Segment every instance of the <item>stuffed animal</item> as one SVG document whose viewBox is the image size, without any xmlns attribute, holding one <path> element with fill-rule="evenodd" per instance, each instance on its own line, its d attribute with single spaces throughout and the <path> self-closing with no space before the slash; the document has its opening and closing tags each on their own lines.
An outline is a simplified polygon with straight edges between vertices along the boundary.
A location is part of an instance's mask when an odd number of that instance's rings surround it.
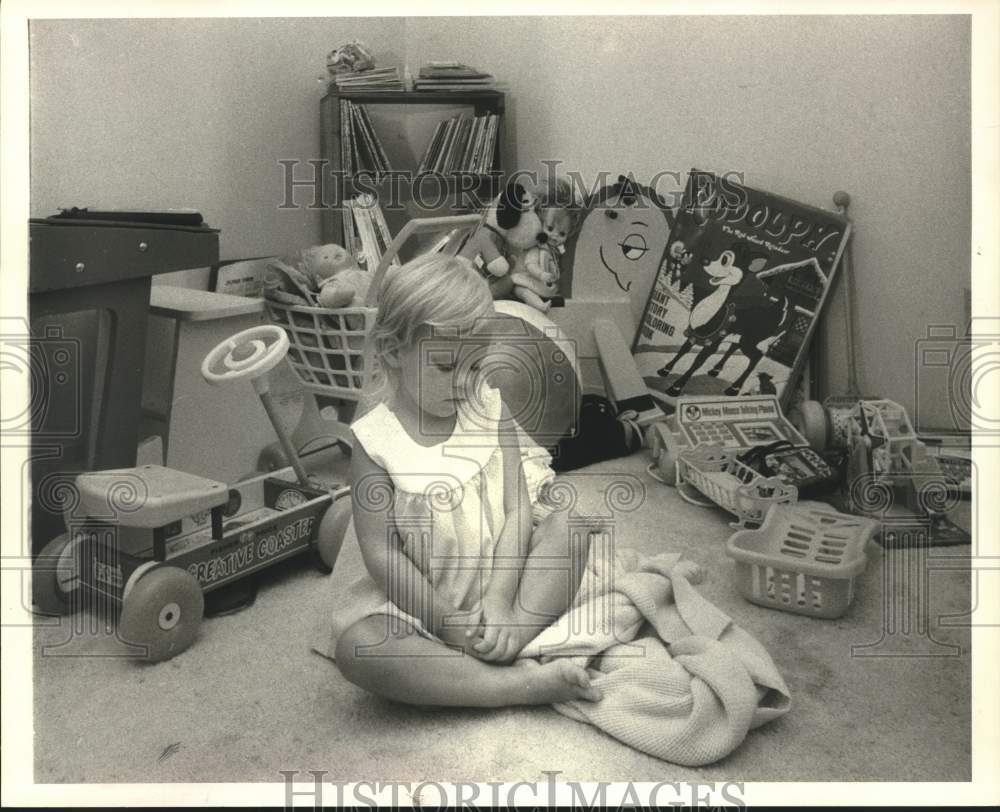
<svg viewBox="0 0 1000 812">
<path fill-rule="evenodd" d="M 363 305 L 368 292 L 371 275 L 359 268 L 353 256 L 344 247 L 331 243 L 305 249 L 301 252 L 300 269 L 311 282 L 311 289 L 317 292 L 317 303 L 324 308 L 334 308 L 358 306 Z"/>
<path fill-rule="evenodd" d="M 551 305 L 551 299 L 559 294 L 560 258 L 564 244 L 572 232 L 576 221 L 576 207 L 571 188 L 567 182 L 559 179 L 541 199 L 539 206 L 542 231 L 535 245 L 524 252 L 523 259 L 511 274 L 514 295 L 522 301 L 546 313 Z"/>
<path fill-rule="evenodd" d="M 555 253 L 546 245 L 534 246 L 526 251 L 510 275 L 514 295 L 519 299 L 544 313 L 549 311 L 552 297 L 558 296 L 559 265 Z"/>
<path fill-rule="evenodd" d="M 316 304 L 326 308 L 352 307 L 364 304 L 370 284 L 371 274 L 359 268 L 353 256 L 342 247 L 332 243 L 303 249 L 295 263 L 273 260 L 268 267 L 268 278 L 265 284 L 266 296 L 291 304 L 310 305 Z"/>
<path fill-rule="evenodd" d="M 327 308 L 359 307 L 365 304 L 371 281 L 371 274 L 357 267 L 344 269 L 326 280 L 319 291 L 317 303 L 322 307 Z"/>
<path fill-rule="evenodd" d="M 537 244 L 542 232 L 541 220 L 535 210 L 535 197 L 521 182 L 511 180 L 488 210 L 484 221 L 472 235 L 460 251 L 460 255 L 470 259 L 488 279 L 493 297 L 499 299 L 507 297 L 514 287 L 508 274 L 526 250 Z"/>
<path fill-rule="evenodd" d="M 300 269 L 310 280 L 313 289 L 318 290 L 328 278 L 342 270 L 356 266 L 355 260 L 349 252 L 341 246 L 333 243 L 301 249 L 298 265 Z"/>
</svg>

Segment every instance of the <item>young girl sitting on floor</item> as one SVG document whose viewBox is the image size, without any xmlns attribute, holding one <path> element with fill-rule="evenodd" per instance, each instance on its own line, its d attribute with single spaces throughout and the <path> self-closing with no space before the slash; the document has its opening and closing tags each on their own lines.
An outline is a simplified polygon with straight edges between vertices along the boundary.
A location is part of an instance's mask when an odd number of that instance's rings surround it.
<svg viewBox="0 0 1000 812">
<path fill-rule="evenodd" d="M 498 706 L 601 699 L 584 669 L 566 660 L 511 664 L 524 645 L 566 611 L 578 591 L 590 538 L 570 535 L 565 511 L 550 512 L 535 528 L 516 425 L 497 391 L 485 381 L 490 361 L 489 324 L 494 313 L 489 287 L 466 259 L 430 254 L 387 272 L 379 293 L 379 309 L 372 337 L 388 381 L 386 398 L 354 423 L 352 470 L 355 530 L 368 573 L 348 590 L 349 609 L 336 619 L 335 659 L 344 677 L 375 694 L 417 705 Z"/>
</svg>

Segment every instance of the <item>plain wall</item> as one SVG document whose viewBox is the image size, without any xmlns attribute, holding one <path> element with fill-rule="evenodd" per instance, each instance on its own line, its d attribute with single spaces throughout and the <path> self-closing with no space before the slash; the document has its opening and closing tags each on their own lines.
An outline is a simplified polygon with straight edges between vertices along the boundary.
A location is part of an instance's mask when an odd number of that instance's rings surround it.
<svg viewBox="0 0 1000 812">
<path fill-rule="evenodd" d="M 855 224 L 856 328 L 862 390 L 898 400 L 914 411 L 915 346 L 930 324 L 966 323 L 965 289 L 970 286 L 970 26 L 968 16 L 431 18 L 33 21 L 31 28 L 32 215 L 45 217 L 61 206 L 194 207 L 221 231 L 224 258 L 288 252 L 319 240 L 317 212 L 278 210 L 283 192 L 279 158 L 306 160 L 319 156 L 318 109 L 326 51 L 355 36 L 375 46 L 379 63 L 417 66 L 430 59 L 460 59 L 495 72 L 508 92 L 508 131 L 517 168 L 534 168 L 542 159 L 556 159 L 587 177 L 631 171 L 640 182 L 664 170 L 685 174 L 691 168 L 743 172 L 747 184 L 829 208 L 834 190 L 850 191 Z M 835 293 L 817 341 L 823 359 L 820 392 L 842 392 L 847 381 L 842 299 Z M 918 412 L 925 426 L 950 425 L 947 391 L 939 385 L 922 389 Z"/>
<path fill-rule="evenodd" d="M 970 18 L 956 15 L 926 16 L 412 18 L 407 25 L 407 58 L 412 66 L 431 59 L 460 59 L 496 72 L 509 91 L 518 167 L 535 170 L 542 160 L 553 159 L 591 179 L 604 170 L 613 178 L 629 169 L 641 183 L 666 170 L 686 174 L 691 168 L 743 172 L 746 184 L 829 209 L 836 189 L 848 190 L 855 227 L 856 308 L 855 331 L 862 391 L 896 399 L 915 414 L 915 346 L 930 324 L 967 324 L 965 289 L 970 286 Z M 844 317 L 840 290 L 835 292 L 820 331 L 818 349 L 825 366 L 819 381 L 823 393 L 843 392 L 847 382 Z M 919 415 L 927 426 L 951 425 L 946 389 L 937 384 L 921 389 Z"/>
<path fill-rule="evenodd" d="M 313 199 L 308 189 L 295 193 L 301 209 L 279 209 L 284 193 L 282 159 L 306 161 L 319 157 L 319 100 L 326 91 L 326 53 L 354 37 L 370 43 L 380 64 L 402 64 L 405 45 L 403 18 L 249 18 L 241 19 L 154 19 L 36 20 L 30 24 L 31 160 L 31 215 L 43 217 L 69 206 L 152 208 L 188 207 L 200 210 L 208 224 L 220 229 L 222 258 L 238 258 L 290 252 L 318 241 L 319 213 L 303 207 Z M 296 177 L 308 177 L 313 170 L 303 163 Z"/>
</svg>

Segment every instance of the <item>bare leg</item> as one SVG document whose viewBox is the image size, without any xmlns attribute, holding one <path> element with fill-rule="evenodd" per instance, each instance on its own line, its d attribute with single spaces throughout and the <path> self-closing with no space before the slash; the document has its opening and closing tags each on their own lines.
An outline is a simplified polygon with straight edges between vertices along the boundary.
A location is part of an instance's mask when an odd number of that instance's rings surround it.
<svg viewBox="0 0 1000 812">
<path fill-rule="evenodd" d="M 518 640 L 517 651 L 566 612 L 572 603 L 582 580 L 589 553 L 592 528 L 569 526 L 566 511 L 559 511 L 551 514 L 536 528 L 532 536 L 530 552 L 526 559 L 514 605 L 518 626 L 513 630 Z"/>
<path fill-rule="evenodd" d="M 516 705 L 546 704 L 577 699 L 596 701 L 601 698 L 600 692 L 591 686 L 586 670 L 565 659 L 532 668 L 522 668 L 487 663 L 420 635 L 408 624 L 402 623 L 399 631 L 388 632 L 388 617 L 379 615 L 362 619 L 346 630 L 338 640 L 335 658 L 341 673 L 351 682 L 373 693 L 407 704 L 466 707 L 498 707 Z"/>
<path fill-rule="evenodd" d="M 544 300 L 533 291 L 526 287 L 517 285 L 514 289 L 515 294 L 520 300 L 544 313 L 548 312 L 551 305 L 550 301 Z"/>
</svg>

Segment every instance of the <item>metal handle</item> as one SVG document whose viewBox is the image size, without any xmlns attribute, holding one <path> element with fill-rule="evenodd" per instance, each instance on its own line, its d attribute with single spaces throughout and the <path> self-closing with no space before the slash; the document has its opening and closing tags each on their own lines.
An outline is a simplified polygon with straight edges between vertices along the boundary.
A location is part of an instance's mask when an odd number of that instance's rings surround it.
<svg viewBox="0 0 1000 812">
<path fill-rule="evenodd" d="M 366 306 L 374 307 L 377 301 L 377 295 L 384 275 L 406 241 L 415 234 L 420 234 L 448 229 L 473 228 L 477 227 L 483 220 L 483 214 L 459 215 L 412 219 L 406 223 L 389 245 L 383 254 L 373 277 L 366 300 Z"/>
</svg>

